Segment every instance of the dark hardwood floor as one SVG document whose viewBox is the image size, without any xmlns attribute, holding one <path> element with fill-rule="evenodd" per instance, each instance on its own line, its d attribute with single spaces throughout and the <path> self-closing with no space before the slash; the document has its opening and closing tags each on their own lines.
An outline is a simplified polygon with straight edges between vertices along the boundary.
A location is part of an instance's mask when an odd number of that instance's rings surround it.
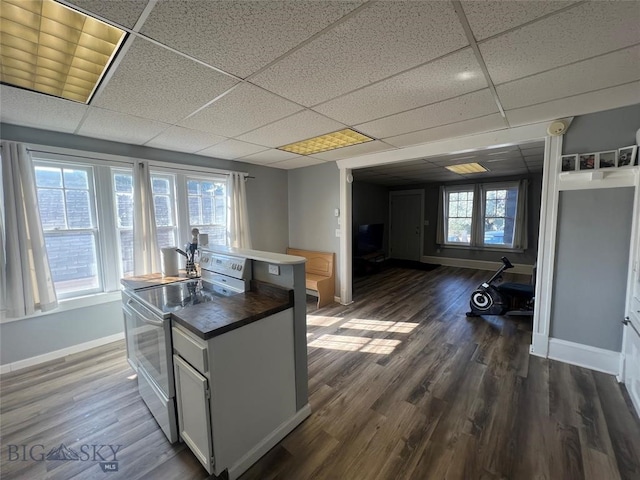
<svg viewBox="0 0 640 480">
<path fill-rule="evenodd" d="M 465 318 L 470 291 L 488 276 L 488 272 L 442 267 L 429 271 L 393 268 L 356 280 L 352 306 L 333 305 L 317 311 L 313 300 L 308 302 L 309 381 L 312 415 L 241 477 L 245 480 L 543 479 L 574 480 L 640 479 L 640 423 L 624 390 L 612 376 L 528 355 L 532 320 L 506 317 Z M 207 474 L 184 444 L 170 445 L 137 394 L 135 375 L 125 360 L 124 342 L 118 342 L 0 378 L 1 409 L 0 413 L 1 479 L 205 479 Z M 87 454 L 77 461 L 37 460 L 61 444 Z M 117 452 L 118 472 L 102 472 L 99 461 L 113 460 L 109 445 L 122 445 Z"/>
</svg>

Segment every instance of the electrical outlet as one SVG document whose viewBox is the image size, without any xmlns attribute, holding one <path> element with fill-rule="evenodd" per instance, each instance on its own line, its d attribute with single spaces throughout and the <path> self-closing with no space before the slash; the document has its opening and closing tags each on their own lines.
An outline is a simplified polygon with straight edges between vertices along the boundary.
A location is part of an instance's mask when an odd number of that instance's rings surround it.
<svg viewBox="0 0 640 480">
<path fill-rule="evenodd" d="M 340 229 L 336 229 L 335 231 L 335 235 L 336 237 L 340 237 Z"/>
<path fill-rule="evenodd" d="M 269 264 L 268 269 L 269 274 L 275 275 L 279 275 L 280 274 L 278 265 L 275 265 Z"/>
</svg>

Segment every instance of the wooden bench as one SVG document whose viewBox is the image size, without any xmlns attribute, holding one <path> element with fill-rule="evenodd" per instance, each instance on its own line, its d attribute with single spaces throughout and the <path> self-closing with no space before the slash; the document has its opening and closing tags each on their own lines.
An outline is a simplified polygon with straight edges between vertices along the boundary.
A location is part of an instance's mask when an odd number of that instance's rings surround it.
<svg viewBox="0 0 640 480">
<path fill-rule="evenodd" d="M 310 251 L 292 248 L 287 248 L 287 254 L 299 256 L 303 257 L 307 259 L 305 266 L 306 288 L 308 290 L 314 291 L 318 293 L 318 300 L 317 307 L 320 308 L 334 301 L 335 289 L 334 267 L 335 259 L 335 254 L 333 253 Z"/>
</svg>

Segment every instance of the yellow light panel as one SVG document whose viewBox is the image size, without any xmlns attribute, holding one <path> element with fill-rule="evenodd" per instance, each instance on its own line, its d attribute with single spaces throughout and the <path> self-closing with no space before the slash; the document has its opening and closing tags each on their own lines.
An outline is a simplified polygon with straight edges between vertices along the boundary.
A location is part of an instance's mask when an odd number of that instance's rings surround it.
<svg viewBox="0 0 640 480">
<path fill-rule="evenodd" d="M 468 163 L 464 164 L 461 164 L 444 167 L 452 172 L 459 174 L 465 174 L 480 173 L 489 171 L 481 165 L 477 163 Z"/>
<path fill-rule="evenodd" d="M 335 132 L 294 143 L 279 147 L 278 149 L 285 151 L 302 155 L 308 155 L 368 142 L 375 139 L 364 135 L 352 129 L 345 129 L 340 131 Z"/>
<path fill-rule="evenodd" d="M 0 0 L 0 82 L 11 85 L 84 103 L 88 102 L 125 36 L 124 31 L 69 8 L 52 0 Z"/>
</svg>

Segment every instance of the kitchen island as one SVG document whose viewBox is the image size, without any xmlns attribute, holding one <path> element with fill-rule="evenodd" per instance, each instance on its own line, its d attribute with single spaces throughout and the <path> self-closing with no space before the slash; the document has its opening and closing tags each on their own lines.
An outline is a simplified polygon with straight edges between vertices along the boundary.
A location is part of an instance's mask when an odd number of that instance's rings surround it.
<svg viewBox="0 0 640 480">
<path fill-rule="evenodd" d="M 230 479 L 236 478 L 283 438 L 310 414 L 307 395 L 306 332 L 306 299 L 304 287 L 304 259 L 286 255 L 252 251 L 207 252 L 212 266 L 223 261 L 237 274 L 240 267 L 248 289 L 229 295 L 224 284 L 221 288 L 228 294 L 216 294 L 208 283 L 181 277 L 163 277 L 157 274 L 122 279 L 128 299 L 133 295 L 145 307 L 153 306 L 164 315 L 170 345 L 166 350 L 171 386 L 167 405 L 174 405 L 178 437 L 186 443 L 208 472 L 216 475 L 227 474 Z M 139 372 L 140 392 L 153 400 L 144 369 Z M 165 431 L 160 415 L 156 416 L 153 403 L 145 401 Z"/>
</svg>

